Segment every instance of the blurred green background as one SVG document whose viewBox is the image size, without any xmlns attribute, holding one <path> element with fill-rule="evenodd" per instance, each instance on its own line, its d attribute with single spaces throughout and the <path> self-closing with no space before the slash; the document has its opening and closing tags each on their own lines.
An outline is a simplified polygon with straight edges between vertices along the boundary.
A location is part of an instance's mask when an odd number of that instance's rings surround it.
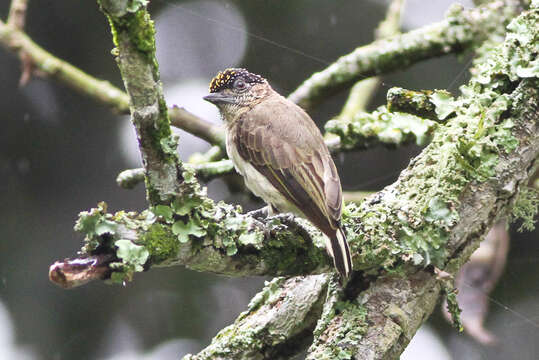
<svg viewBox="0 0 539 360">
<path fill-rule="evenodd" d="M 37 78 L 19 89 L 20 64 L 16 56 L 0 48 L 0 106 L 2 110 L 0 140 L 0 359 L 174 359 L 205 347 L 218 330 L 231 322 L 262 286 L 264 278 L 233 279 L 189 271 L 182 268 L 154 269 L 138 276 L 125 287 L 110 286 L 97 282 L 69 291 L 55 287 L 47 278 L 48 268 L 55 260 L 75 255 L 83 238 L 72 230 L 79 211 L 86 210 L 105 199 L 111 211 L 123 209 L 142 210 L 146 206 L 143 186 L 130 191 L 117 188 L 114 177 L 123 169 L 139 166 L 136 141 L 127 119 L 57 83 Z M 384 17 L 386 1 L 187 1 L 153 0 L 149 8 L 157 26 L 158 55 L 168 103 L 182 106 L 212 121 L 219 122 L 216 110 L 201 100 L 214 73 L 226 67 L 241 66 L 266 77 L 283 95 L 291 92 L 310 74 L 326 67 L 328 63 L 373 39 L 373 30 Z M 537 359 L 539 355 L 539 255 L 538 231 L 523 234 L 513 231 L 507 268 L 493 295 L 487 326 L 503 341 L 497 348 L 482 347 L 452 329 L 435 313 L 409 358 L 500 359 Z M 96 77 L 108 79 L 121 88 L 119 73 L 110 52 L 112 45 L 107 23 L 93 1 L 35 0 L 29 2 L 26 31 L 39 45 Z M 392 182 L 420 148 L 409 146 L 397 150 L 379 149 L 339 155 L 336 160 L 345 190 L 376 190 Z M 388 87 L 397 86 L 413 89 L 449 88 L 454 94 L 468 77 L 466 70 L 469 56 L 437 58 L 385 77 L 371 107 L 383 104 Z M 407 30 L 441 19 L 451 1 L 408 0 L 402 27 Z M 233 193 L 220 179 L 208 184 L 211 197 L 241 204 L 248 210 L 262 205 L 244 194 Z M 328 100 L 311 114 L 319 124 L 337 114 L 345 98 L 345 93 Z M 206 143 L 180 133 L 180 153 L 184 159 L 192 152 L 207 149 Z M 0 0 L 0 15 L 6 19 L 10 1 Z"/>
</svg>

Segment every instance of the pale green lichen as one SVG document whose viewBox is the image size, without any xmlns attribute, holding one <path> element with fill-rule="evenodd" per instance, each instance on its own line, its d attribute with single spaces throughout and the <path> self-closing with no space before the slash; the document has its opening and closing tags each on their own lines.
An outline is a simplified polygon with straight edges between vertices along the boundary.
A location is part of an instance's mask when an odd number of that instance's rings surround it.
<svg viewBox="0 0 539 360">
<path fill-rule="evenodd" d="M 133 268 L 133 272 L 134 271 L 138 272 L 143 271 L 143 266 L 146 262 L 150 254 L 148 250 L 143 246 L 137 245 L 132 242 L 128 240 L 117 240 L 114 244 L 118 249 L 116 253 L 118 258 L 122 260 L 123 264 Z"/>
<path fill-rule="evenodd" d="M 357 302 L 343 301 L 337 301 L 332 308 L 332 316 L 327 317 L 328 321 L 324 324 L 319 323 L 316 328 L 324 333 L 315 334 L 315 336 L 324 336 L 319 341 L 315 341 L 309 350 L 309 359 L 331 360 L 333 359 L 346 360 L 354 359 L 354 345 L 360 341 L 368 329 L 367 316 L 368 312 L 366 308 Z"/>
<path fill-rule="evenodd" d="M 521 45 L 517 47 L 508 47 L 504 48 L 509 59 L 509 65 L 513 73 L 512 80 L 516 80 L 518 77 L 523 78 L 531 78 L 539 77 L 539 58 L 537 54 L 539 50 L 539 42 L 537 36 L 537 32 L 530 32 L 529 29 L 537 25 L 538 12 L 530 12 L 530 16 L 523 17 L 519 17 L 513 20 L 508 26 L 509 33 L 507 39 Z"/>
<path fill-rule="evenodd" d="M 269 281 L 265 281 L 263 289 L 253 297 L 249 303 L 246 311 L 241 313 L 236 321 L 241 321 L 243 318 L 259 309 L 263 304 L 272 303 L 281 293 L 280 288 L 283 283 L 287 280 L 283 277 L 277 277 Z"/>
<path fill-rule="evenodd" d="M 386 107 L 380 107 L 372 113 L 360 112 L 350 119 L 341 119 L 328 121 L 325 126 L 325 131 L 338 135 L 341 141 L 341 148 L 345 150 L 350 150 L 360 148 L 366 148 L 378 143 L 395 146 L 413 142 L 419 145 L 426 145 L 430 140 L 433 132 L 437 125 L 435 122 L 423 119 L 411 114 L 399 112 L 389 112 Z"/>
<path fill-rule="evenodd" d="M 82 250 L 85 253 L 89 253 L 95 250 L 99 245 L 104 234 L 111 236 L 115 234 L 117 229 L 117 224 L 109 218 L 106 212 L 107 210 L 107 204 L 104 202 L 100 202 L 95 209 L 94 207 L 89 211 L 84 211 L 79 214 L 79 217 L 74 227 L 74 230 L 85 234 L 85 244 Z"/>
<path fill-rule="evenodd" d="M 200 226 L 194 221 L 189 221 L 185 223 L 181 220 L 177 220 L 172 226 L 172 232 L 178 236 L 179 243 L 185 243 L 189 241 L 189 235 L 192 235 L 196 237 L 202 237 L 208 232 Z"/>
<path fill-rule="evenodd" d="M 432 93 L 429 97 L 429 99 L 435 106 L 434 110 L 439 120 L 445 120 L 449 115 L 454 113 L 456 109 L 456 104 L 453 98 L 449 92 L 441 90 L 437 90 Z"/>
</svg>

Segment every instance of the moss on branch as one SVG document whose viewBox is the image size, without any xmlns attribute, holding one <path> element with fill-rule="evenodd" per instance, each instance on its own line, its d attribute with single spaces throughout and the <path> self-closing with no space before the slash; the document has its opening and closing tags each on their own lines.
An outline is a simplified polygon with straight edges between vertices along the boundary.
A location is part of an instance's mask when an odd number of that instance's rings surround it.
<svg viewBox="0 0 539 360">
<path fill-rule="evenodd" d="M 402 70 L 422 60 L 450 53 L 458 53 L 478 45 L 485 39 L 494 32 L 500 33 L 500 23 L 507 21 L 506 13 L 514 9 L 504 9 L 505 4 L 492 2 L 484 7 L 466 10 L 459 6 L 454 5 L 450 10 L 444 21 L 399 35 L 393 36 L 387 39 L 382 39 L 358 48 L 351 53 L 342 57 L 325 69 L 313 75 L 297 88 L 288 98 L 305 109 L 309 109 L 324 99 L 350 86 L 360 79 L 397 70 Z"/>
<path fill-rule="evenodd" d="M 329 276 L 325 274 L 302 277 L 294 277 L 287 280 L 283 278 L 276 278 L 266 284 L 265 288 L 253 298 L 246 311 L 242 313 L 234 323 L 220 331 L 215 337 L 210 345 L 196 355 L 187 355 L 183 360 L 238 359 L 277 359 L 290 358 L 309 343 L 311 333 L 320 314 L 325 297 Z"/>
<path fill-rule="evenodd" d="M 394 87 L 388 90 L 387 97 L 387 108 L 389 112 L 402 112 L 410 114 L 437 122 L 444 123 L 450 115 L 454 115 L 455 107 L 454 99 L 450 93 L 444 90 L 440 90 L 430 91 L 431 90 L 415 91 Z"/>
<path fill-rule="evenodd" d="M 372 112 L 362 112 L 356 113 L 353 117 L 341 118 L 328 121 L 325 126 L 326 133 L 333 134 L 339 136 L 339 149 L 343 151 L 348 151 L 373 147 L 379 145 L 391 146 L 391 147 L 403 145 L 411 142 L 423 146 L 427 144 L 431 139 L 437 124 L 430 120 L 424 119 L 414 115 L 402 112 L 390 112 L 384 105 Z"/>
<path fill-rule="evenodd" d="M 177 143 L 170 130 L 170 123 L 159 77 L 159 71 L 157 61 L 155 57 L 155 32 L 154 25 L 146 9 L 147 1 L 141 0 L 124 1 L 112 0 L 99 1 L 102 10 L 108 18 L 116 48 L 114 52 L 130 101 L 130 109 L 132 121 L 137 133 L 143 165 L 145 169 L 147 196 L 150 203 L 154 205 L 170 202 L 179 192 L 179 182 L 181 178 L 181 165 L 176 150 Z"/>
</svg>

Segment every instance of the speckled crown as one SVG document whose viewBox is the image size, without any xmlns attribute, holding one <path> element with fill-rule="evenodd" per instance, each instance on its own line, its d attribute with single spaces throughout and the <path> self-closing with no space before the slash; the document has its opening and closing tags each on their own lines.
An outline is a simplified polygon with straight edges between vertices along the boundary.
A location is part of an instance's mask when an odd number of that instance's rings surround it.
<svg viewBox="0 0 539 360">
<path fill-rule="evenodd" d="M 262 76 L 251 73 L 245 69 L 241 68 L 230 68 L 218 73 L 210 83 L 209 89 L 210 93 L 214 93 L 226 88 L 231 88 L 233 84 L 236 79 L 241 77 L 244 81 L 251 84 L 258 83 L 264 83 L 266 80 Z"/>
</svg>

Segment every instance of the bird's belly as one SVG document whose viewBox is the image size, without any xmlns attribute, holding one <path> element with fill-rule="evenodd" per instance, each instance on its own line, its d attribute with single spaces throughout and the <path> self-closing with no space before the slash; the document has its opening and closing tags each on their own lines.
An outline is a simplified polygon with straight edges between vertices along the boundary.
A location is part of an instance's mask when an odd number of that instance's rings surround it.
<svg viewBox="0 0 539 360">
<path fill-rule="evenodd" d="M 248 189 L 257 196 L 263 199 L 266 203 L 270 204 L 281 212 L 290 212 L 300 216 L 304 217 L 303 213 L 283 196 L 271 183 L 268 179 L 257 170 L 249 163 L 244 160 L 239 154 L 235 146 L 235 145 L 229 143 L 227 138 L 227 152 L 234 165 L 236 171 L 242 175 Z"/>
</svg>

